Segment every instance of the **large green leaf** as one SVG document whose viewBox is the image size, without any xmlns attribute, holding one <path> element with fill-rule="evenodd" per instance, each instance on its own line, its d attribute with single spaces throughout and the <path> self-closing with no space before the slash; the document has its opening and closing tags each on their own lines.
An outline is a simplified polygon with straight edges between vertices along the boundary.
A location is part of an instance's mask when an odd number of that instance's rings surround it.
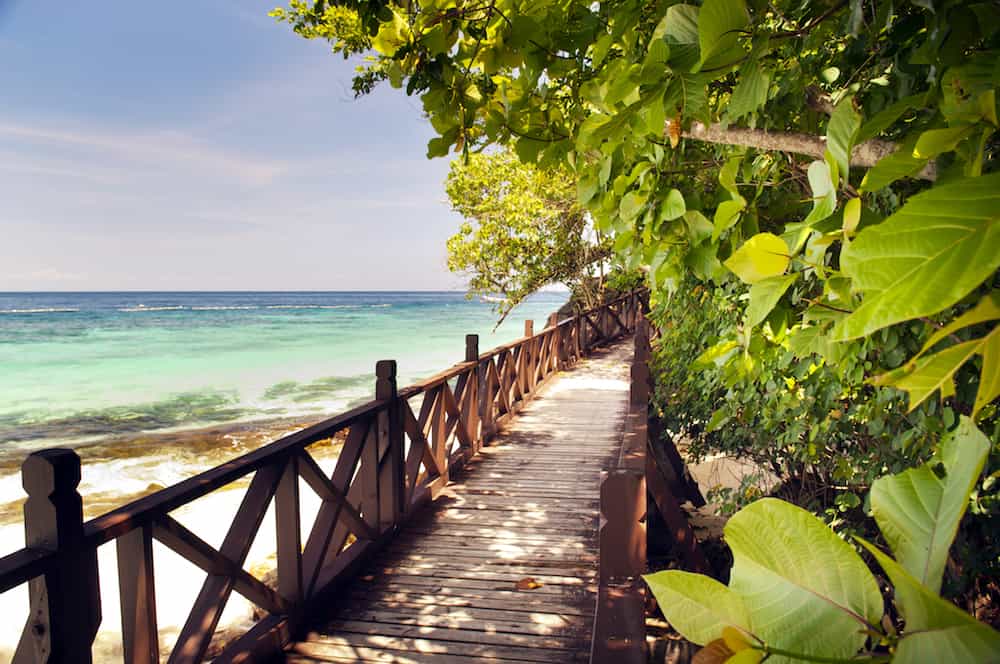
<svg viewBox="0 0 1000 664">
<path fill-rule="evenodd" d="M 953 305 L 979 285 L 1000 267 L 1000 174 L 992 174 L 936 187 L 913 197 L 897 212 L 879 224 L 863 229 L 841 255 L 841 268 L 853 281 L 853 287 L 864 294 L 863 305 L 840 323 L 835 331 L 835 339 L 842 340 L 856 338 L 895 323 L 935 313 Z"/>
<path fill-rule="evenodd" d="M 927 165 L 928 160 L 913 155 L 913 144 L 908 144 L 900 147 L 894 152 L 880 159 L 866 174 L 861 183 L 861 190 L 868 192 L 876 191 L 885 187 L 899 179 L 916 175 Z"/>
<path fill-rule="evenodd" d="M 754 284 L 750 290 L 746 325 L 751 328 L 761 323 L 770 313 L 787 290 L 798 278 L 798 272 L 788 275 L 768 278 Z"/>
<path fill-rule="evenodd" d="M 845 97 L 834 109 L 827 127 L 827 148 L 839 167 L 839 172 L 845 184 L 849 181 L 850 156 L 861 124 L 861 116 L 854 110 L 853 97 Z"/>
<path fill-rule="evenodd" d="M 902 115 L 911 109 L 921 107 L 924 94 L 908 96 L 897 101 L 876 114 L 861 127 L 856 138 L 857 142 L 860 143 L 876 136 L 896 122 Z"/>
<path fill-rule="evenodd" d="M 717 206 L 713 219 L 713 230 L 712 237 L 713 241 L 718 240 L 722 233 L 732 227 L 739 221 L 740 215 L 745 206 L 743 200 L 731 200 L 724 201 Z"/>
<path fill-rule="evenodd" d="M 909 406 L 911 411 L 940 388 L 943 397 L 954 393 L 953 376 L 959 368 L 977 354 L 982 356 L 979 385 L 973 411 L 974 416 L 987 404 L 1000 395 L 1000 326 L 994 326 L 992 330 L 982 337 L 953 345 L 933 355 L 923 356 L 928 350 L 957 331 L 970 326 L 1000 319 L 1000 291 L 995 291 L 982 299 L 977 305 L 934 333 L 926 342 L 920 353 L 900 368 L 876 378 L 873 382 L 879 385 L 892 385 L 909 393 Z"/>
<path fill-rule="evenodd" d="M 975 129 L 975 125 L 961 125 L 959 126 L 925 131 L 919 137 L 914 147 L 913 156 L 922 159 L 932 159 L 942 153 L 954 150 L 960 141 L 972 134 Z"/>
<path fill-rule="evenodd" d="M 372 47 L 381 54 L 388 56 L 394 55 L 396 51 L 409 41 L 412 36 L 411 30 L 405 17 L 395 11 L 392 11 L 392 20 L 381 24 L 378 32 L 372 41 Z"/>
<path fill-rule="evenodd" d="M 913 360 L 900 368 L 875 378 L 872 383 L 882 386 L 892 386 L 909 393 L 909 410 L 911 411 L 940 389 L 943 397 L 952 396 L 955 392 L 953 380 L 954 373 L 977 353 L 980 345 L 976 340 L 952 346 L 934 355 Z"/>
<path fill-rule="evenodd" d="M 810 226 L 829 217 L 836 208 L 836 187 L 830 166 L 826 161 L 818 160 L 811 163 L 807 172 L 813 198 L 813 207 L 806 219 L 802 222 L 802 226 Z"/>
<path fill-rule="evenodd" d="M 783 274 L 789 265 L 790 259 L 788 247 L 782 239 L 770 233 L 759 233 L 748 240 L 724 262 L 725 266 L 737 275 L 744 282 L 753 284 L 765 279 Z"/>
<path fill-rule="evenodd" d="M 862 544 L 871 552 L 893 583 L 895 601 L 905 621 L 905 631 L 898 644 L 892 660 L 894 664 L 924 664 L 928 662 L 965 662 L 981 664 L 1000 664 L 1000 634 L 940 597 L 918 581 L 901 565 L 869 543 L 862 540 Z"/>
<path fill-rule="evenodd" d="M 671 220 L 678 219 L 686 213 L 686 206 L 684 197 L 678 189 L 671 189 L 662 204 L 661 211 L 661 219 L 666 220 Z"/>
<path fill-rule="evenodd" d="M 664 17 L 652 34 L 653 39 L 664 38 L 670 47 L 669 63 L 673 69 L 680 71 L 689 71 L 699 60 L 699 7 L 693 5 L 682 4 L 669 7 Z"/>
<path fill-rule="evenodd" d="M 703 645 L 720 638 L 725 627 L 737 627 L 746 631 L 751 631 L 750 617 L 741 597 L 724 585 L 708 576 L 676 570 L 667 570 L 643 576 L 668 622 L 688 640 L 699 645 Z"/>
<path fill-rule="evenodd" d="M 882 616 L 883 600 L 874 577 L 852 547 L 812 514 L 794 505 L 766 497 L 753 503 L 733 516 L 723 530 L 734 557 L 730 588 L 742 597 L 751 617 L 754 634 L 772 646 L 812 655 L 847 658 L 857 653 L 866 641 L 865 627 L 878 623 Z M 768 663 L 787 662 L 786 658 L 770 657 Z"/>
<path fill-rule="evenodd" d="M 870 496 L 872 512 L 885 538 L 899 562 L 905 569 L 930 590 L 939 592 L 948 552 L 968 503 L 968 496 L 978 478 L 990 448 L 989 440 L 967 417 L 963 417 L 958 427 L 942 439 L 935 459 L 931 462 L 895 475 L 881 477 L 872 484 Z M 941 477 L 934 469 L 939 462 L 945 473 Z"/>
<path fill-rule="evenodd" d="M 700 54 L 699 69 L 708 69 L 733 63 L 738 59 L 741 52 L 738 47 L 738 38 L 740 33 L 747 25 L 749 18 L 744 0 L 706 0 L 702 5 L 698 20 L 698 27 Z"/>
<path fill-rule="evenodd" d="M 760 61 L 753 61 L 740 68 L 738 83 L 732 94 L 726 109 L 726 115 L 729 120 L 734 122 L 745 116 L 755 112 L 766 103 L 770 81 L 770 72 L 764 69 Z"/>
</svg>

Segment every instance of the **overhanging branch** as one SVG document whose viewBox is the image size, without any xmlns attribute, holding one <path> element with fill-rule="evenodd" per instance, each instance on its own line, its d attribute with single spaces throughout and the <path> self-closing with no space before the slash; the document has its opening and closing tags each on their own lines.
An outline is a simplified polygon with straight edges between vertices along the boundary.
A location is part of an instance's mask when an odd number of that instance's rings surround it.
<svg viewBox="0 0 1000 664">
<path fill-rule="evenodd" d="M 778 151 L 803 155 L 821 159 L 826 149 L 826 142 L 823 138 L 809 134 L 794 132 L 771 132 L 763 130 L 738 127 L 724 127 L 718 123 L 707 125 L 700 122 L 693 122 L 688 130 L 682 130 L 681 137 L 716 144 L 748 147 L 764 151 Z M 882 158 L 895 151 L 899 147 L 896 143 L 880 139 L 871 139 L 853 147 L 850 165 L 858 167 L 872 167 Z M 932 181 L 936 179 L 936 165 L 931 161 L 915 176 L 921 179 Z M 672 120 L 667 120 L 666 130 L 669 132 Z"/>
</svg>

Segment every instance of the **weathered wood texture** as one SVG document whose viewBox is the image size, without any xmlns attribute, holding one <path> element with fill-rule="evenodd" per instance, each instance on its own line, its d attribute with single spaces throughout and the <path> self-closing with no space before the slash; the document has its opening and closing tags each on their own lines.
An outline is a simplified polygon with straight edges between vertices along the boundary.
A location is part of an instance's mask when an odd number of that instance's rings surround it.
<svg viewBox="0 0 1000 664">
<path fill-rule="evenodd" d="M 297 663 L 371 661 L 388 662 L 516 661 L 523 662 L 587 662 L 596 598 L 598 499 L 601 470 L 620 453 L 623 419 L 628 403 L 631 344 L 625 341 L 582 362 L 551 380 L 490 445 L 443 487 L 435 504 L 405 525 L 397 537 L 335 601 L 304 639 L 290 647 L 284 661 Z"/>
</svg>

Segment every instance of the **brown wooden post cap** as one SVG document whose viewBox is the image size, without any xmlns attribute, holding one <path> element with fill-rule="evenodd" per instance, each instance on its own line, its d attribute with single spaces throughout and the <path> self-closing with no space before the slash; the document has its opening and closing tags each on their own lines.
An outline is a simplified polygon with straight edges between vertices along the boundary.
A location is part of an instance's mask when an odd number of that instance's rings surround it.
<svg viewBox="0 0 1000 664">
<path fill-rule="evenodd" d="M 381 360 L 376 363 L 376 379 L 375 398 L 380 400 L 385 399 L 391 399 L 395 397 L 397 393 L 397 364 L 395 360 Z"/>
<path fill-rule="evenodd" d="M 533 336 L 533 320 L 527 319 L 524 324 L 524 336 Z"/>
<path fill-rule="evenodd" d="M 479 338 L 477 334 L 466 334 L 466 347 L 465 362 L 478 361 L 479 357 Z"/>
<path fill-rule="evenodd" d="M 81 459 L 75 451 L 68 449 L 47 449 L 30 454 L 22 465 L 22 486 L 30 497 L 48 497 L 61 492 L 75 491 L 81 479 Z"/>
</svg>

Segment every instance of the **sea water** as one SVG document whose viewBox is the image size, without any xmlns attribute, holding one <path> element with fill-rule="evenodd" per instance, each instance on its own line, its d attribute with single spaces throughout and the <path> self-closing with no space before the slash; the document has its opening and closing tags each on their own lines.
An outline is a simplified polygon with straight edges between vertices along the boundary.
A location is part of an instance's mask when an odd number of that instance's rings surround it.
<svg viewBox="0 0 1000 664">
<path fill-rule="evenodd" d="M 80 489 L 88 518 L 250 451 L 286 433 L 342 411 L 372 397 L 376 360 L 396 359 L 401 387 L 464 360 L 466 334 L 479 333 L 481 351 L 522 336 L 524 319 L 535 319 L 537 329 L 565 300 L 565 293 L 539 294 L 522 305 L 497 329 L 493 305 L 453 292 L 124 292 L 116 293 L 0 293 L 0 556 L 23 547 L 21 463 L 30 451 L 52 447 L 73 447 L 83 463 Z M 158 579 L 169 574 L 170 584 L 157 583 L 158 618 L 166 643 L 177 633 L 205 576 L 157 543 L 154 553 Z M 172 514 L 214 546 L 219 545 L 246 484 L 216 492 Z M 97 661 L 121 661 L 114 545 L 105 545 L 100 552 L 104 612 Z M 0 615 L 13 617 L 0 625 L 0 660 L 9 657 L 26 615 L 25 587 L 0 595 Z M 223 618 L 222 625 L 248 621 L 249 605 L 236 597 Z M 252 548 L 248 565 L 273 551 L 273 540 Z M 318 500 L 303 493 L 303 520 L 318 509 Z M 333 446 L 322 461 L 327 468 L 336 460 Z M 273 515 L 269 513 L 261 530 L 273 530 Z"/>
</svg>

